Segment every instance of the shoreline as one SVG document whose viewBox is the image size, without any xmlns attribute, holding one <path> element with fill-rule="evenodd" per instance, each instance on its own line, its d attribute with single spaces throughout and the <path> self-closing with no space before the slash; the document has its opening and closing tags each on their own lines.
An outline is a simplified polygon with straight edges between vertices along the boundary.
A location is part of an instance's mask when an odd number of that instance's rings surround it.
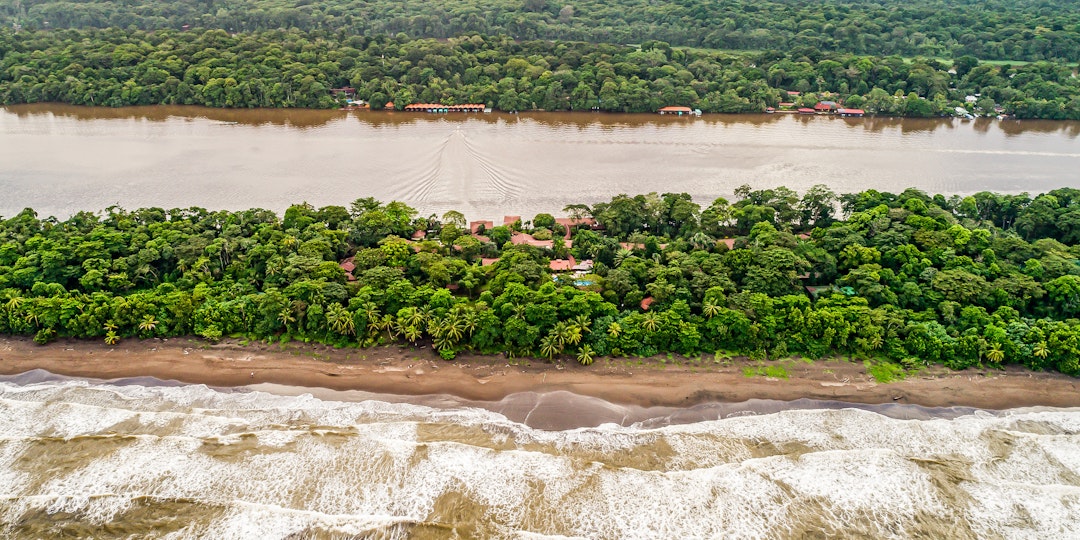
<svg viewBox="0 0 1080 540">
<path fill-rule="evenodd" d="M 113 347 L 100 342 L 65 339 L 41 347 L 28 338 L 0 336 L 0 375 L 15 375 L 39 368 L 58 375 L 106 380 L 145 377 L 218 387 L 249 387 L 257 384 L 343 391 L 358 391 L 416 397 L 450 395 L 462 400 L 496 402 L 516 393 L 548 394 L 561 391 L 625 406 L 685 408 L 707 403 L 738 403 L 753 400 L 795 401 L 805 399 L 866 404 L 903 404 L 927 407 L 966 407 L 994 410 L 1041 406 L 1080 407 L 1080 379 L 1056 373 L 1038 373 L 1014 365 L 1001 370 L 976 369 L 954 372 L 940 366 L 926 367 L 898 382 L 876 383 L 862 363 L 835 358 L 808 362 L 796 358 L 759 362 L 738 358 L 715 361 L 708 355 L 699 360 L 680 358 L 600 358 L 589 368 L 570 361 L 552 364 L 542 360 L 464 354 L 451 363 L 441 360 L 428 348 L 392 346 L 363 349 L 335 349 L 326 345 L 246 343 L 230 339 L 214 345 L 195 338 L 125 340 Z M 764 366 L 781 367 L 787 378 L 769 377 L 758 374 Z"/>
<path fill-rule="evenodd" d="M 396 120 L 409 120 L 418 118 L 441 119 L 504 119 L 520 117 L 566 115 L 582 118 L 589 116 L 594 117 L 623 118 L 640 120 L 649 119 L 670 123 L 692 119 L 737 119 L 741 117 L 759 118 L 787 114 L 804 118 L 820 117 L 825 118 L 861 119 L 879 121 L 930 121 L 942 124 L 958 120 L 968 121 L 977 120 L 988 122 L 1015 121 L 1029 121 L 1046 122 L 1054 125 L 1073 121 L 1043 118 L 1019 119 L 1015 117 L 980 116 L 969 119 L 962 116 L 944 116 L 922 117 L 868 113 L 862 116 L 847 117 L 834 113 L 799 114 L 797 110 L 784 110 L 728 113 L 722 112 L 703 112 L 700 116 L 692 114 L 660 114 L 656 111 L 630 112 L 595 110 L 546 110 L 540 109 L 509 111 L 493 110 L 489 112 L 442 112 L 436 113 L 390 109 L 374 109 L 336 107 L 323 109 L 299 107 L 215 107 L 204 105 L 192 105 L 160 104 L 111 106 L 97 105 L 83 105 L 71 103 L 46 101 L 30 103 L 0 103 L 0 109 L 5 109 L 17 114 L 21 109 L 33 113 L 48 109 L 62 112 L 66 108 L 71 111 L 106 111 L 118 113 L 149 112 L 162 109 L 186 109 L 213 121 L 234 121 L 239 124 L 247 123 L 232 118 L 253 112 L 337 113 L 358 113 L 384 115 L 389 119 L 397 115 L 402 116 Z M 126 114 L 112 114 L 111 117 L 126 117 Z"/>
</svg>

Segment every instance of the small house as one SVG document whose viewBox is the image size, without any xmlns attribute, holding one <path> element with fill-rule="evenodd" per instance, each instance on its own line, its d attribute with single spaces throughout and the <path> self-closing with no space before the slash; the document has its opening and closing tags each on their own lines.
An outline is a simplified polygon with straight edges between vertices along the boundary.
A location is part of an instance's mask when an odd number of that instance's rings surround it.
<svg viewBox="0 0 1080 540">
<path fill-rule="evenodd" d="M 551 260 L 549 264 L 549 269 L 553 272 L 564 272 L 571 271 L 576 264 L 574 258 L 570 256 L 569 260 L 560 260 L 562 259 Z"/>
<path fill-rule="evenodd" d="M 840 116 L 845 117 L 863 117 L 865 113 L 863 109 L 841 108 L 837 112 Z"/>
<path fill-rule="evenodd" d="M 474 235 L 478 234 L 482 226 L 484 231 L 490 231 L 494 226 L 493 221 L 479 220 L 481 221 L 473 221 L 469 223 L 470 229 L 470 233 Z"/>
<path fill-rule="evenodd" d="M 681 116 L 685 114 L 688 115 L 694 112 L 689 107 L 679 106 L 667 106 L 658 110 L 658 113 L 663 115 L 666 114 L 675 114 Z"/>
<path fill-rule="evenodd" d="M 816 111 L 812 108 L 801 107 L 796 111 L 800 114 L 815 114 Z"/>
</svg>

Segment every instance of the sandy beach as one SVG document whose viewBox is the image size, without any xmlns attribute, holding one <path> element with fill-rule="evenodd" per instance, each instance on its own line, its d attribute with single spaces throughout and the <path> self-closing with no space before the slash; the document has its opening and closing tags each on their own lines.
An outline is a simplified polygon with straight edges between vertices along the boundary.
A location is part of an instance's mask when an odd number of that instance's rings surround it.
<svg viewBox="0 0 1080 540">
<path fill-rule="evenodd" d="M 221 387 L 269 384 L 337 390 L 354 390 L 411 396 L 446 394 L 469 400 L 496 401 L 514 393 L 566 391 L 623 405 L 683 407 L 709 402 L 740 402 L 753 399 L 794 400 L 803 398 L 869 404 L 898 403 L 937 407 L 964 406 L 995 410 L 1029 406 L 1080 407 L 1079 379 L 1055 373 L 1038 373 L 1015 367 L 954 372 L 940 367 L 927 367 L 901 381 L 877 384 L 862 363 L 845 359 L 754 361 L 742 358 L 716 359 L 709 355 L 699 359 L 657 357 L 650 359 L 603 358 L 587 368 L 568 359 L 555 363 L 534 359 L 507 359 L 500 356 L 463 355 L 453 362 L 441 361 L 429 348 L 381 347 L 366 349 L 336 349 L 322 345 L 245 343 L 230 339 L 214 345 L 198 339 L 125 340 L 115 346 L 80 340 L 61 340 L 43 347 L 26 338 L 0 338 L 0 374 L 12 375 L 40 368 L 59 375 L 105 379 L 148 377 Z M 764 376 L 765 366 L 781 367 L 787 378 Z"/>
</svg>

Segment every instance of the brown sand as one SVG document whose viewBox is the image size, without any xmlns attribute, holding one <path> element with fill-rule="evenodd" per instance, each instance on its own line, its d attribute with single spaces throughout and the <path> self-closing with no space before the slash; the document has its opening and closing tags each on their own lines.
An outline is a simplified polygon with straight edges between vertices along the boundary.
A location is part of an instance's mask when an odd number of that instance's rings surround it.
<svg viewBox="0 0 1080 540">
<path fill-rule="evenodd" d="M 649 406 L 688 406 L 706 402 L 740 402 L 752 399 L 794 400 L 804 398 L 872 404 L 905 403 L 934 407 L 957 406 L 997 409 L 1031 406 L 1080 407 L 1079 379 L 1055 373 L 1037 373 L 1018 368 L 954 372 L 938 367 L 926 367 L 904 380 L 881 385 L 873 380 L 862 363 L 835 359 L 809 363 L 797 359 L 757 362 L 746 359 L 714 360 L 710 354 L 697 361 L 685 358 L 601 359 L 587 368 L 570 361 L 554 364 L 534 359 L 508 360 L 500 356 L 463 355 L 453 362 L 442 361 L 428 348 L 382 347 L 367 349 L 335 349 L 321 345 L 241 343 L 232 339 L 213 345 L 197 339 L 140 340 L 128 339 L 115 346 L 90 341 L 62 340 L 42 347 L 25 338 L 0 338 L 0 374 L 16 374 L 40 368 L 60 375 L 106 379 L 148 376 L 223 387 L 262 383 L 407 395 L 448 394 L 471 400 L 495 401 L 513 393 L 563 390 L 620 404 Z M 762 366 L 783 366 L 788 379 L 745 374 Z"/>
</svg>

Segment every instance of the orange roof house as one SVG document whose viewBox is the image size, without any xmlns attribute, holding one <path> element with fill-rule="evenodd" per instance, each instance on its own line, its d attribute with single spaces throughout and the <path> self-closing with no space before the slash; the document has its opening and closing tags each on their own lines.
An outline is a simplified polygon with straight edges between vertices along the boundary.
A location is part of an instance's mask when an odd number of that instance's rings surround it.
<svg viewBox="0 0 1080 540">
<path fill-rule="evenodd" d="M 692 113 L 692 109 L 688 107 L 682 106 L 667 106 L 658 110 L 658 114 L 688 114 Z"/>
<path fill-rule="evenodd" d="M 537 240 L 532 235 L 523 233 L 517 233 L 511 236 L 511 243 L 518 245 L 530 245 L 536 247 L 549 248 L 553 247 L 553 240 Z"/>
<path fill-rule="evenodd" d="M 556 222 L 564 227 L 566 231 L 565 238 L 568 239 L 571 237 L 571 232 L 573 227 L 581 225 L 586 225 L 591 228 L 596 226 L 596 222 L 594 218 L 556 218 Z"/>
<path fill-rule="evenodd" d="M 479 221 L 472 221 L 469 225 L 471 234 L 478 234 L 480 226 L 483 226 L 485 231 L 490 231 L 494 226 L 493 221 L 486 221 L 483 220 Z"/>
<path fill-rule="evenodd" d="M 348 257 L 340 262 L 339 265 L 345 273 L 347 281 L 357 281 L 353 274 L 354 269 L 355 270 L 354 257 Z"/>
<path fill-rule="evenodd" d="M 550 270 L 554 272 L 564 272 L 573 270 L 576 263 L 572 256 L 567 260 L 560 260 L 558 259 L 550 261 L 549 266 Z"/>
</svg>

